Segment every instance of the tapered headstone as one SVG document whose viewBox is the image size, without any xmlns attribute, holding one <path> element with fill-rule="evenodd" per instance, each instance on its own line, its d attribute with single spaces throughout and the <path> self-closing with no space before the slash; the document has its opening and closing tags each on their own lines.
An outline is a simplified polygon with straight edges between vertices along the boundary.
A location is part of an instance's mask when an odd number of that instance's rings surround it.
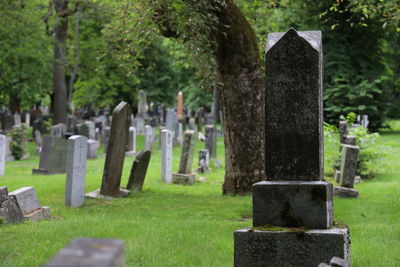
<svg viewBox="0 0 400 267">
<path fill-rule="evenodd" d="M 161 131 L 161 154 L 162 152 L 161 158 L 162 156 L 161 165 L 161 176 L 163 181 L 168 184 L 171 183 L 172 179 L 172 155 L 173 139 L 172 132 L 167 129 L 165 129 Z"/>
<path fill-rule="evenodd" d="M 0 175 L 5 175 L 6 159 L 6 149 L 7 137 L 4 135 L 0 135 Z"/>
<path fill-rule="evenodd" d="M 100 194 L 105 196 L 116 197 L 126 195 L 120 189 L 120 184 L 122 171 L 125 155 L 126 145 L 131 115 L 131 108 L 127 102 L 121 102 L 114 110 L 112 120 L 110 136 L 108 144 L 106 157 Z"/>
<path fill-rule="evenodd" d="M 184 139 L 181 153 L 179 169 L 178 173 L 174 173 L 172 182 L 179 184 L 193 184 L 195 181 L 195 176 L 192 172 L 192 167 L 196 137 L 195 132 L 191 130 L 187 130 L 184 135 Z"/>
<path fill-rule="evenodd" d="M 180 120 L 184 118 L 183 107 L 183 95 L 182 91 L 179 91 L 177 99 L 177 119 Z"/>
<path fill-rule="evenodd" d="M 340 143 L 345 143 L 346 137 L 348 132 L 347 127 L 347 122 L 345 121 L 340 121 L 339 124 L 339 131 Z"/>
<path fill-rule="evenodd" d="M 66 191 L 65 196 L 65 204 L 70 207 L 79 207 L 83 205 L 84 200 L 85 188 L 86 166 L 88 140 L 85 136 L 73 135 L 68 140 L 67 167 Z"/>
<path fill-rule="evenodd" d="M 346 187 L 352 188 L 354 184 L 354 180 L 356 175 L 357 165 L 359 152 L 359 148 L 358 146 L 348 145 L 343 145 L 341 163 L 341 167 L 340 171 L 341 175 L 340 178 L 340 182 L 341 186 Z"/>
<path fill-rule="evenodd" d="M 151 156 L 151 152 L 146 150 L 142 150 L 137 156 L 132 166 L 130 175 L 127 186 L 126 188 L 129 190 L 133 188 L 134 190 L 138 191 L 142 191 L 142 189 L 146 175 Z"/>
<path fill-rule="evenodd" d="M 314 181 L 323 180 L 323 145 L 322 90 L 322 56 L 321 31 L 298 32 L 291 29 L 286 33 L 277 33 L 269 34 L 266 52 L 266 81 L 265 104 L 266 123 L 265 132 L 265 168 L 267 180 L 293 180 Z"/>
<path fill-rule="evenodd" d="M 217 130 L 214 125 L 206 125 L 205 132 L 205 147 L 209 152 L 209 156 L 212 158 L 216 158 L 217 154 L 216 148 L 217 136 Z"/>
</svg>

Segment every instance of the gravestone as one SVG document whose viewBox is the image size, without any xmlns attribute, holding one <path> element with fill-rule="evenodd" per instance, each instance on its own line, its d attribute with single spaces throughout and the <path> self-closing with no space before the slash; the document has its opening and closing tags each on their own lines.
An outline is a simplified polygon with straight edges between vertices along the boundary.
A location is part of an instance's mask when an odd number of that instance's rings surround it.
<svg viewBox="0 0 400 267">
<path fill-rule="evenodd" d="M 181 146 L 183 142 L 183 124 L 181 122 L 177 122 L 179 123 L 175 124 L 176 127 L 174 132 L 173 145 L 176 146 Z"/>
<path fill-rule="evenodd" d="M 128 103 L 122 102 L 114 109 L 112 118 L 111 129 L 107 150 L 103 174 L 103 177 L 100 191 L 97 190 L 86 195 L 88 197 L 100 198 L 107 197 L 124 197 L 128 195 L 129 191 L 120 188 L 120 186 L 122 171 L 125 155 L 126 147 L 131 115 L 131 108 Z"/>
<path fill-rule="evenodd" d="M 6 139 L 6 162 L 11 162 L 15 160 L 14 155 L 13 157 L 11 146 L 12 138 L 9 136 L 7 136 Z"/>
<path fill-rule="evenodd" d="M 42 149 L 43 142 L 42 140 L 42 136 L 39 130 L 35 130 L 34 133 L 35 143 L 36 147 L 35 145 L 35 150 L 37 155 L 40 155 L 40 153 Z"/>
<path fill-rule="evenodd" d="M 355 146 L 356 144 L 356 136 L 351 135 L 347 135 L 345 138 L 345 142 L 344 143 L 346 144 Z"/>
<path fill-rule="evenodd" d="M 129 131 L 127 144 L 127 148 L 126 155 L 129 156 L 135 156 L 136 154 L 136 128 L 134 127 L 129 127 Z"/>
<path fill-rule="evenodd" d="M 69 245 L 65 247 L 44 266 L 47 267 L 117 267 L 124 267 L 124 244 L 122 240 L 114 239 L 101 239 L 79 238 L 75 238 Z"/>
<path fill-rule="evenodd" d="M 369 122 L 368 115 L 362 115 L 361 126 L 366 129 L 368 129 Z"/>
<path fill-rule="evenodd" d="M 143 135 L 145 132 L 145 119 L 141 117 L 137 116 L 134 121 L 134 126 L 137 130 L 137 134 L 139 135 Z"/>
<path fill-rule="evenodd" d="M 148 108 L 147 101 L 147 97 L 146 93 L 142 90 L 140 90 L 139 95 L 138 109 L 138 113 L 137 116 L 142 118 L 145 119 L 146 119 L 148 115 L 147 116 Z"/>
<path fill-rule="evenodd" d="M 183 95 L 182 91 L 179 91 L 177 98 L 177 118 L 178 120 L 182 120 L 184 118 L 183 105 Z"/>
<path fill-rule="evenodd" d="M 0 134 L 0 174 L 1 176 L 5 175 L 6 161 L 6 153 L 7 137 L 4 135 Z"/>
<path fill-rule="evenodd" d="M 33 169 L 32 172 L 34 174 L 49 174 L 64 173 L 66 172 L 67 150 L 67 140 L 59 138 L 52 136 L 45 136 L 44 139 L 41 153 L 40 154 L 39 169 Z"/>
<path fill-rule="evenodd" d="M 18 205 L 14 197 L 10 197 L 8 194 L 8 190 L 6 186 L 2 186 L 1 188 L 0 186 L 0 225 L 2 221 L 6 223 L 12 223 L 14 224 L 19 223 L 23 221 L 24 217 L 21 210 Z"/>
<path fill-rule="evenodd" d="M 202 149 L 204 150 L 199 150 L 199 162 L 198 169 L 199 173 L 207 173 L 210 171 L 209 168 L 209 151 L 206 149 Z"/>
<path fill-rule="evenodd" d="M 32 187 L 23 187 L 10 193 L 8 195 L 14 197 L 25 218 L 26 219 L 33 222 L 41 220 L 50 218 L 50 207 L 44 206 L 42 207 L 39 202 L 35 189 Z"/>
<path fill-rule="evenodd" d="M 50 135 L 60 138 L 65 138 L 66 129 L 67 129 L 66 125 L 62 123 L 54 125 L 52 125 L 50 129 Z"/>
<path fill-rule="evenodd" d="M 209 154 L 210 158 L 215 159 L 217 158 L 217 136 L 218 132 L 214 125 L 206 125 L 205 130 L 205 147 L 209 152 Z"/>
<path fill-rule="evenodd" d="M 90 139 L 88 139 L 87 142 L 87 159 L 96 159 L 97 157 L 97 153 L 99 145 L 98 141 Z"/>
<path fill-rule="evenodd" d="M 7 114 L 2 117 L 2 121 L 1 126 L 2 124 L 2 129 L 6 132 L 10 131 L 12 128 L 14 124 L 14 117 L 11 115 L 10 115 Z"/>
<path fill-rule="evenodd" d="M 297 32 L 292 29 L 285 33 L 269 33 L 266 50 L 265 129 L 265 167 L 266 181 L 253 184 L 253 227 L 234 231 L 234 266 L 317 266 L 322 262 L 330 260 L 334 255 L 349 259 L 349 234 L 347 228 L 333 225 L 333 189 L 331 184 L 324 181 L 323 162 L 322 64 L 322 43 L 320 31 Z"/>
<path fill-rule="evenodd" d="M 359 150 L 359 146 L 347 145 L 343 145 L 341 162 L 340 167 L 340 187 L 335 187 L 335 195 L 341 197 L 358 197 L 358 191 L 353 188 L 356 174 L 358 160 Z"/>
<path fill-rule="evenodd" d="M 67 167 L 66 191 L 65 196 L 65 204 L 70 207 L 79 207 L 83 205 L 84 200 L 85 188 L 86 166 L 88 140 L 85 136 L 73 135 L 68 140 Z"/>
<path fill-rule="evenodd" d="M 340 121 L 339 124 L 339 131 L 340 143 L 345 143 L 345 140 L 348 133 L 347 124 L 347 122 L 345 121 Z"/>
<path fill-rule="evenodd" d="M 89 139 L 95 139 L 95 126 L 94 122 L 90 121 L 85 121 L 84 123 L 80 125 L 79 130 L 79 134 L 88 138 Z"/>
<path fill-rule="evenodd" d="M 19 113 L 15 113 L 14 116 L 14 126 L 20 126 L 22 122 L 21 121 L 21 115 Z"/>
<path fill-rule="evenodd" d="M 192 173 L 192 167 L 194 152 L 196 138 L 195 131 L 187 130 L 184 135 L 184 138 L 178 173 L 173 174 L 172 182 L 178 184 L 187 184 L 192 185 L 195 181 L 195 174 Z"/>
<path fill-rule="evenodd" d="M 151 151 L 143 150 L 137 155 L 131 169 L 130 175 L 126 189 L 131 190 L 132 188 L 137 191 L 142 191 L 142 189 L 146 175 L 151 156 Z"/>
<path fill-rule="evenodd" d="M 25 124 L 28 129 L 30 126 L 30 114 L 28 111 L 25 115 Z"/>
<path fill-rule="evenodd" d="M 163 181 L 169 185 L 172 181 L 172 159 L 173 153 L 172 155 L 173 139 L 172 133 L 169 129 L 165 129 L 161 131 L 160 141 L 161 139 L 161 175 L 162 181 Z"/>
<path fill-rule="evenodd" d="M 167 108 L 166 112 L 166 116 L 165 125 L 167 129 L 174 132 L 175 131 L 176 119 L 176 114 L 174 110 L 170 108 Z"/>
<path fill-rule="evenodd" d="M 68 115 L 67 118 L 67 130 L 68 132 L 72 132 L 75 133 L 76 131 L 76 118 L 72 115 Z"/>
<path fill-rule="evenodd" d="M 152 151 L 152 144 L 154 139 L 153 134 L 153 130 L 151 126 L 150 125 L 146 125 L 145 128 L 145 150 Z"/>
</svg>

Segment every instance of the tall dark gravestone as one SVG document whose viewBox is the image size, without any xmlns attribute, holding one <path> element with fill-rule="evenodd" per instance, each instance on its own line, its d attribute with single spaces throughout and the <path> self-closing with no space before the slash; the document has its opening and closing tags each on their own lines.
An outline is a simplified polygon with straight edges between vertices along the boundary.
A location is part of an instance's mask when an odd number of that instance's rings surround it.
<svg viewBox="0 0 400 267">
<path fill-rule="evenodd" d="M 125 102 L 121 102 L 113 111 L 109 140 L 107 146 L 107 150 L 100 193 L 99 190 L 86 194 L 87 197 L 99 198 L 106 197 L 123 197 L 128 195 L 129 191 L 120 188 L 121 178 L 127 143 L 127 139 L 132 113 L 130 105 Z"/>
<path fill-rule="evenodd" d="M 295 32 L 294 28 L 285 33 L 269 33 L 266 51 L 266 80 L 265 103 L 266 112 L 265 127 L 265 165 L 266 181 L 253 184 L 253 227 L 235 231 L 235 266 L 318 266 L 320 262 L 325 262 L 336 256 L 349 260 L 349 229 L 333 225 L 333 185 L 324 181 L 323 153 L 322 56 L 322 40 L 320 31 Z M 276 232 L 276 227 L 284 228 Z M 286 230 L 290 226 L 290 231 Z"/>
</svg>

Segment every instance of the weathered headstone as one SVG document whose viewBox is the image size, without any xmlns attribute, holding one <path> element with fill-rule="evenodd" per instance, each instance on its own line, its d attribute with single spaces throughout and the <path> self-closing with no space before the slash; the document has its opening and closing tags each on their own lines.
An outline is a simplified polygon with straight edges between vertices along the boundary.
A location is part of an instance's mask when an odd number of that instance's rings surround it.
<svg viewBox="0 0 400 267">
<path fill-rule="evenodd" d="M 30 114 L 28 111 L 25 115 L 25 124 L 28 129 L 30 126 Z"/>
<path fill-rule="evenodd" d="M 69 245 L 65 247 L 44 266 L 47 267 L 117 267 L 124 267 L 124 257 L 123 253 L 124 249 L 124 244 L 122 240 L 114 239 L 99 239 L 79 238 L 75 238 Z"/>
<path fill-rule="evenodd" d="M 195 132 L 190 130 L 187 130 L 184 135 L 184 138 L 178 173 L 173 174 L 172 182 L 179 184 L 193 184 L 195 181 L 195 174 L 192 173 L 192 167 L 196 137 Z"/>
<path fill-rule="evenodd" d="M 30 221 L 37 221 L 50 218 L 50 207 L 44 206 L 42 207 L 39 202 L 35 189 L 32 187 L 23 187 L 10 193 L 8 195 L 14 197 L 25 218 Z"/>
<path fill-rule="evenodd" d="M 122 171 L 125 156 L 127 137 L 129 129 L 131 114 L 131 108 L 127 102 L 121 102 L 114 110 L 112 119 L 110 136 L 108 144 L 106 158 L 104 167 L 103 176 L 100 192 L 96 191 L 87 194 L 88 197 L 100 197 L 104 196 L 111 197 L 124 197 L 128 195 L 129 191 L 120 188 L 120 186 Z"/>
<path fill-rule="evenodd" d="M 348 131 L 347 126 L 347 122 L 345 121 L 340 121 L 339 124 L 339 131 L 340 143 L 345 143 L 345 141 Z"/>
<path fill-rule="evenodd" d="M 2 117 L 2 121 L 1 126 L 2 124 L 2 129 L 7 132 L 12 129 L 12 128 L 14 124 L 14 117 L 11 115 L 10 115 L 7 114 Z"/>
<path fill-rule="evenodd" d="M 362 115 L 361 126 L 366 129 L 368 129 L 369 122 L 368 115 Z"/>
<path fill-rule="evenodd" d="M 89 139 L 87 141 L 87 159 L 96 159 L 97 157 L 97 152 L 99 145 L 98 141 L 97 140 Z"/>
<path fill-rule="evenodd" d="M 335 187 L 335 195 L 341 197 L 358 197 L 358 191 L 353 188 L 356 174 L 358 160 L 359 150 L 359 146 L 347 145 L 343 145 L 340 172 L 340 187 Z"/>
<path fill-rule="evenodd" d="M 147 114 L 148 108 L 147 101 L 147 97 L 146 93 L 142 90 L 140 90 L 139 95 L 138 109 L 138 113 L 137 116 L 142 118 L 145 119 L 146 119 L 148 115 Z"/>
<path fill-rule="evenodd" d="M 88 138 L 89 139 L 95 139 L 95 126 L 94 122 L 90 121 L 85 121 L 84 123 L 80 125 L 79 130 L 79 134 L 84 136 Z"/>
<path fill-rule="evenodd" d="M 161 175 L 162 179 L 165 183 L 170 184 L 172 181 L 172 150 L 173 138 L 172 133 L 169 129 L 165 129 L 161 131 L 161 138 L 160 136 L 161 144 Z"/>
<path fill-rule="evenodd" d="M 83 205 L 84 200 L 85 188 L 86 166 L 88 140 L 85 136 L 73 135 L 68 140 L 67 167 L 66 191 L 65 196 L 65 204 L 70 207 L 79 207 Z"/>
<path fill-rule="evenodd" d="M 6 136 L 1 134 L 0 137 L 0 176 L 5 175 L 6 159 L 6 150 L 7 138 Z"/>
<path fill-rule="evenodd" d="M 141 117 L 137 116 L 135 119 L 134 127 L 136 128 L 138 136 L 139 135 L 143 135 L 145 132 L 145 119 Z"/>
<path fill-rule="evenodd" d="M 60 138 L 65 138 L 65 133 L 67 128 L 65 124 L 61 123 L 59 124 L 58 124 L 51 126 L 50 131 L 50 135 Z"/>
<path fill-rule="evenodd" d="M 37 155 L 40 155 L 42 148 L 43 143 L 42 138 L 42 136 L 39 130 L 35 130 L 34 132 L 35 142 L 35 150 Z"/>
<path fill-rule="evenodd" d="M 345 142 L 344 143 L 346 144 L 355 146 L 356 144 L 356 136 L 351 135 L 347 135 L 345 138 Z"/>
<path fill-rule="evenodd" d="M 150 125 L 146 125 L 145 128 L 145 150 L 153 151 L 152 150 L 152 144 L 154 139 L 153 134 L 153 130 L 151 126 Z"/>
<path fill-rule="evenodd" d="M 266 68 L 265 115 L 266 120 L 265 131 L 265 165 L 266 181 L 253 184 L 253 227 L 235 231 L 234 237 L 235 241 L 234 260 L 235 266 L 316 266 L 320 263 L 329 260 L 334 256 L 349 258 L 349 236 L 348 229 L 333 225 L 333 189 L 331 184 L 324 181 L 323 162 L 322 68 L 322 44 L 320 31 L 298 32 L 292 29 L 285 33 L 269 33 L 266 51 Z M 285 229 L 276 231 L 273 227 L 295 227 L 290 232 Z M 306 230 L 300 228 L 311 228 Z"/>
<path fill-rule="evenodd" d="M 178 120 L 182 120 L 184 118 L 183 105 L 183 95 L 182 91 L 179 91 L 177 98 L 177 118 Z"/>
<path fill-rule="evenodd" d="M 33 169 L 32 174 L 47 174 L 66 173 L 67 145 L 67 140 L 59 138 L 52 136 L 45 136 L 42 148 L 40 155 L 39 168 L 37 169 Z"/>
<path fill-rule="evenodd" d="M 131 190 L 132 188 L 137 191 L 142 191 L 142 189 L 146 175 L 151 156 L 151 151 L 143 150 L 137 155 L 131 169 L 130 175 L 126 189 Z"/>
<path fill-rule="evenodd" d="M 171 131 L 175 131 L 176 119 L 176 114 L 174 110 L 170 108 L 167 108 L 166 113 L 166 119 L 165 124 L 166 128 L 170 130 Z"/>
<path fill-rule="evenodd" d="M 209 151 L 206 149 L 202 149 L 204 150 L 199 150 L 199 162 L 198 169 L 199 173 L 207 173 L 210 171 L 209 168 Z"/>
<path fill-rule="evenodd" d="M 176 146 L 181 146 L 183 142 L 183 124 L 180 122 L 179 122 L 175 125 L 176 127 L 174 132 L 173 145 Z"/>
<path fill-rule="evenodd" d="M 136 128 L 134 127 L 129 127 L 129 132 L 128 137 L 127 148 L 126 155 L 129 156 L 135 156 L 136 154 Z"/>
<path fill-rule="evenodd" d="M 16 126 L 20 126 L 21 124 L 21 115 L 19 113 L 15 113 L 14 116 L 14 125 Z"/>
<path fill-rule="evenodd" d="M 216 147 L 217 141 L 217 130 L 214 125 L 206 125 L 205 130 L 205 147 L 209 152 L 209 156 L 212 158 L 216 158 L 217 154 L 217 150 L 216 152 L 217 146 Z"/>
<path fill-rule="evenodd" d="M 19 223 L 23 221 L 24 217 L 22 212 L 17 203 L 15 198 L 8 195 L 8 190 L 6 186 L 2 186 L 1 188 L 0 186 L 0 225 L 2 220 L 3 221 L 7 223 Z"/>
</svg>

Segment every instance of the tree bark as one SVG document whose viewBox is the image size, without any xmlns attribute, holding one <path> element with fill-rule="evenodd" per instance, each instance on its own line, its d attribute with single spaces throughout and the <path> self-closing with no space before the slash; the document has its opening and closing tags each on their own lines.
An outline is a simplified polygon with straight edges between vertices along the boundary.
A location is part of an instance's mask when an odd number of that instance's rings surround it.
<svg viewBox="0 0 400 267">
<path fill-rule="evenodd" d="M 265 179 L 264 168 L 264 103 L 263 99 L 264 77 L 261 72 L 260 57 L 255 33 L 241 11 L 231 0 L 226 0 L 227 5 L 217 13 L 220 21 L 216 39 L 216 55 L 219 79 L 222 85 L 218 90 L 223 119 L 225 150 L 225 178 L 223 186 L 223 194 L 242 194 L 251 193 L 252 184 Z"/>
<path fill-rule="evenodd" d="M 65 73 L 66 63 L 66 46 L 68 23 L 68 16 L 61 15 L 66 13 L 68 9 L 68 1 L 62 0 L 52 0 L 56 11 L 56 24 L 54 29 L 55 37 L 55 41 L 53 61 L 53 74 L 54 96 L 53 100 L 54 116 L 54 124 L 62 123 L 66 123 L 67 119 L 67 93 Z"/>
</svg>

